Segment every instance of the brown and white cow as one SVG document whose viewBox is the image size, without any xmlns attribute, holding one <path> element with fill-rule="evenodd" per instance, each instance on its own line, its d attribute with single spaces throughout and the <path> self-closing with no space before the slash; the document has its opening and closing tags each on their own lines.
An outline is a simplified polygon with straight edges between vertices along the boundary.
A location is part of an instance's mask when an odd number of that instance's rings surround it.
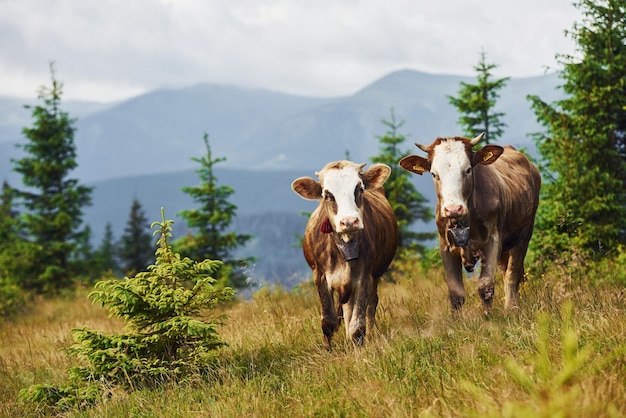
<svg viewBox="0 0 626 418">
<path fill-rule="evenodd" d="M 362 171 L 365 165 L 343 160 L 329 163 L 316 174 L 320 182 L 308 177 L 297 178 L 292 184 L 292 189 L 302 197 L 321 201 L 307 223 L 303 240 L 304 256 L 313 273 L 313 277 L 321 302 L 321 325 L 327 346 L 330 350 L 332 336 L 337 330 L 343 316 L 347 337 L 357 345 L 363 345 L 366 334 L 366 327 L 373 327 L 378 300 L 377 289 L 379 280 L 390 264 L 395 254 L 398 239 L 396 218 L 381 188 L 392 171 L 386 164 L 374 164 L 366 172 Z M 337 292 L 337 307 L 335 307 L 335 292 Z"/>
<path fill-rule="evenodd" d="M 533 231 L 536 210 L 538 206 L 541 180 L 538 170 L 524 155 L 510 146 L 487 145 L 477 151 L 471 150 L 482 138 L 482 134 L 470 140 L 462 137 L 438 138 L 429 146 L 415 144 L 427 154 L 427 158 L 413 155 L 400 159 L 399 166 L 418 175 L 428 171 L 432 174 L 437 196 L 436 221 L 439 234 L 440 252 L 446 274 L 450 301 L 453 309 L 458 309 L 464 304 L 466 295 L 462 274 L 462 265 L 471 272 L 479 258 L 482 266 L 477 287 L 485 312 L 489 312 L 494 295 L 494 278 L 498 264 L 504 275 L 505 309 L 519 306 L 519 287 L 524 278 L 524 260 Z"/>
</svg>

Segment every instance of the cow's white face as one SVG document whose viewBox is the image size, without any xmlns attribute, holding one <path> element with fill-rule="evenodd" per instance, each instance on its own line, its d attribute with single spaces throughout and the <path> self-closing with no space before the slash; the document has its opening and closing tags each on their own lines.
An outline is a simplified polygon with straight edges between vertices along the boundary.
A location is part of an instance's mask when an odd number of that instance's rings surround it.
<svg viewBox="0 0 626 418">
<path fill-rule="evenodd" d="M 364 228 L 362 212 L 363 202 L 363 195 L 365 188 L 363 181 L 359 175 L 361 166 L 353 165 L 337 169 L 333 169 L 318 173 L 322 187 L 322 197 L 328 208 L 329 219 L 333 225 L 333 228 L 336 232 L 350 234 Z"/>
<path fill-rule="evenodd" d="M 436 215 L 438 219 L 459 220 L 456 225 L 463 224 L 463 220 L 469 213 L 468 206 L 474 184 L 473 174 L 472 170 L 477 164 L 488 165 L 496 161 L 504 151 L 503 147 L 496 145 L 487 145 L 474 153 L 470 150 L 482 139 L 483 133 L 470 140 L 462 137 L 438 138 L 429 146 L 425 146 L 415 143 L 419 148 L 428 154 L 428 158 L 412 155 L 402 158 L 399 162 L 400 166 L 409 171 L 419 175 L 430 171 L 433 177 L 437 194 L 439 211 Z"/>
<path fill-rule="evenodd" d="M 344 240 L 348 240 L 350 235 L 364 228 L 363 215 L 363 205 L 365 189 L 377 189 L 381 187 L 390 175 L 391 169 L 385 164 L 373 164 L 365 173 L 361 172 L 365 165 L 344 160 L 327 164 L 322 170 L 316 173 L 320 182 L 308 177 L 302 177 L 295 180 L 292 184 L 292 189 L 301 196 L 307 199 L 321 199 L 333 231 L 343 235 Z"/>
<path fill-rule="evenodd" d="M 464 142 L 453 139 L 446 139 L 433 147 L 430 171 L 433 177 L 439 200 L 439 216 L 443 218 L 459 218 L 467 216 L 468 212 L 468 201 L 473 187 L 472 168 L 472 164 Z"/>
</svg>

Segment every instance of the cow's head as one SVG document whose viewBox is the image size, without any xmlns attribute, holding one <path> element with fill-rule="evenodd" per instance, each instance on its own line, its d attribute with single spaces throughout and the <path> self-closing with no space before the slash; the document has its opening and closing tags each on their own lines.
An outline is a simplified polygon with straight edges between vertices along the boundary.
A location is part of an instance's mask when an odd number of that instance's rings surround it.
<svg viewBox="0 0 626 418">
<path fill-rule="evenodd" d="M 391 173 L 391 168 L 383 164 L 374 164 L 363 174 L 362 170 L 366 164 L 358 164 L 345 160 L 328 163 L 321 171 L 316 172 L 319 182 L 309 177 L 302 177 L 293 181 L 292 189 L 302 197 L 313 200 L 321 200 L 333 231 L 344 235 L 345 239 L 349 239 L 349 236 L 364 228 L 363 215 L 363 196 L 365 189 L 376 189 L 382 186 Z"/>
<path fill-rule="evenodd" d="M 476 152 L 471 149 L 482 139 L 483 133 L 472 139 L 460 137 L 444 138 L 437 138 L 431 145 L 427 146 L 415 143 L 417 147 L 427 153 L 427 158 L 414 155 L 404 157 L 399 163 L 401 167 L 409 171 L 420 175 L 425 172 L 431 172 L 438 198 L 436 220 L 446 220 L 448 225 L 454 228 L 450 239 L 459 246 L 464 246 L 469 235 L 467 218 L 469 214 L 469 204 L 474 186 L 473 169 L 476 165 L 485 164 L 490 164 L 497 160 L 503 151 L 502 147 L 495 145 L 487 145 Z"/>
</svg>

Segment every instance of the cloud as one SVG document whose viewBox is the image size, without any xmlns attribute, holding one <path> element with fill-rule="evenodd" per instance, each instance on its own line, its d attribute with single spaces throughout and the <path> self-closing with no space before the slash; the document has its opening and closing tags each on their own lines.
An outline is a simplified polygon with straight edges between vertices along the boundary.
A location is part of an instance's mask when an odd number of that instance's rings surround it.
<svg viewBox="0 0 626 418">
<path fill-rule="evenodd" d="M 391 71 L 407 68 L 436 73 L 472 75 L 482 47 L 486 51 L 488 60 L 498 65 L 497 75 L 518 77 L 542 74 L 544 66 L 555 66 L 554 55 L 559 52 L 571 52 L 573 43 L 562 34 L 578 17 L 578 11 L 566 0 L 534 0 L 510 3 L 499 0 L 451 0 L 444 2 L 419 2 L 408 0 L 345 0 L 340 2 L 329 0 L 309 2 L 298 0 L 208 0 L 111 0 L 96 2 L 77 0 L 22 0 L 18 2 L 0 0 L 0 94 L 28 97 L 49 80 L 48 61 L 57 61 L 57 77 L 65 84 L 65 97 L 106 101 L 128 97 L 150 89 L 188 85 L 200 82 L 224 83 L 272 89 L 289 93 L 320 96 L 333 96 L 350 94 Z"/>
</svg>

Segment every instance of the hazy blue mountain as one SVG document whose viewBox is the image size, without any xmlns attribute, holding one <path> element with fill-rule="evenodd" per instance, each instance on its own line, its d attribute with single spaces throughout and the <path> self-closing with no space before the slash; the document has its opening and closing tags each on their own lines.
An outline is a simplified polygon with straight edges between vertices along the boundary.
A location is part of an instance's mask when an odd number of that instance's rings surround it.
<svg viewBox="0 0 626 418">
<path fill-rule="evenodd" d="M 272 91 L 217 85 L 202 84 L 186 88 L 154 91 L 119 103 L 103 104 L 67 101 L 63 108 L 77 118 L 75 139 L 79 166 L 74 175 L 85 182 L 137 175 L 179 171 L 195 167 L 190 157 L 204 153 L 202 138 L 204 131 L 209 134 L 214 154 L 227 157 L 226 167 L 246 169 L 318 169 L 327 161 L 342 158 L 349 154 L 352 160 L 365 162 L 378 152 L 378 138 L 387 130 L 381 121 L 389 118 L 390 108 L 394 109 L 397 119 L 406 121 L 401 132 L 412 141 L 429 142 L 437 136 L 448 136 L 460 133 L 456 123 L 458 116 L 446 96 L 457 94 L 460 81 L 473 82 L 473 79 L 446 75 L 435 75 L 406 70 L 392 73 L 376 81 L 350 96 L 331 98 L 315 98 L 294 96 Z M 532 146 L 526 134 L 538 129 L 526 98 L 527 94 L 538 94 L 548 102 L 559 97 L 557 76 L 553 75 L 510 80 L 498 99 L 498 110 L 506 114 L 504 120 L 508 126 L 503 142 L 519 146 Z M 22 108 L 23 100 L 0 98 L 0 175 L 12 181 L 17 181 L 8 161 L 19 156 L 14 144 L 22 141 L 21 128 L 31 125 L 30 112 Z"/>
<path fill-rule="evenodd" d="M 329 161 L 350 157 L 354 161 L 367 162 L 379 152 L 379 138 L 387 131 L 381 120 L 388 120 L 393 107 L 397 121 L 406 121 L 400 132 L 409 138 L 405 146 L 407 153 L 419 152 L 412 142 L 429 143 L 438 136 L 450 136 L 462 133 L 456 123 L 458 115 L 446 96 L 457 94 L 461 82 L 474 83 L 475 79 L 405 70 L 391 73 L 349 96 L 329 98 L 300 97 L 272 91 L 221 85 L 202 84 L 180 89 L 159 90 L 117 103 L 63 102 L 63 109 L 77 119 L 75 139 L 79 166 L 71 175 L 94 187 L 93 205 L 85 211 L 85 220 L 92 228 L 95 246 L 100 243 L 106 222 L 111 222 L 116 238 L 122 235 L 134 196 L 141 201 L 150 222 L 160 220 L 160 208 L 165 207 L 166 218 L 175 220 L 175 237 L 186 233 L 184 223 L 176 216 L 179 210 L 193 208 L 193 201 L 179 189 L 199 183 L 194 171 L 198 166 L 190 158 L 204 155 L 203 132 L 209 133 L 213 156 L 226 158 L 216 171 L 219 183 L 235 188 L 231 201 L 239 207 L 233 227 L 237 232 L 254 235 L 255 239 L 238 255 L 258 257 L 259 262 L 250 269 L 254 280 L 292 285 L 308 275 L 308 270 L 299 248 L 295 248 L 295 234 L 302 234 L 306 220 L 299 212 L 311 212 L 317 203 L 304 200 L 290 190 L 291 181 L 300 176 L 312 176 Z M 557 74 L 510 80 L 501 92 L 497 110 L 505 113 L 506 130 L 502 143 L 535 150 L 527 134 L 540 130 L 525 96 L 535 93 L 548 103 L 561 97 Z M 12 170 L 10 159 L 21 157 L 14 144 L 24 141 L 20 129 L 32 125 L 31 111 L 23 108 L 24 100 L 0 97 L 0 175 L 14 185 L 21 180 Z M 430 176 L 412 176 L 418 188 L 432 203 L 434 191 Z M 416 226 L 420 230 L 434 231 L 434 224 Z"/>
<path fill-rule="evenodd" d="M 22 130 L 25 127 L 31 127 L 33 122 L 32 115 L 32 109 L 25 108 L 25 106 L 33 106 L 41 103 L 35 98 L 31 99 L 26 99 L 6 97 L 0 97 L 0 178 L 14 184 L 20 181 L 19 176 L 12 171 L 11 159 L 17 159 L 24 155 L 15 145 L 24 141 Z M 102 103 L 79 101 L 67 101 L 62 104 L 63 111 L 68 112 L 69 116 L 80 120 L 87 117 L 91 114 L 105 110 L 116 105 L 116 103 Z"/>
<path fill-rule="evenodd" d="M 193 168 L 191 157 L 203 154 L 202 134 L 209 133 L 214 154 L 227 157 L 227 167 L 247 169 L 293 169 L 302 167 L 317 169 L 330 160 L 342 158 L 348 153 L 355 161 L 366 161 L 378 151 L 378 137 L 386 132 L 381 120 L 389 118 L 390 109 L 394 108 L 398 120 L 406 120 L 402 132 L 417 140 L 428 142 L 438 136 L 459 134 L 456 110 L 449 104 L 446 95 L 456 95 L 461 80 L 472 81 L 453 76 L 430 75 L 411 71 L 399 71 L 384 77 L 351 96 L 328 99 L 297 97 L 269 91 L 245 89 L 229 86 L 199 85 L 185 89 L 159 91 L 140 96 L 104 111 L 89 115 L 78 122 L 77 143 L 79 154 L 78 176 L 87 181 L 141 174 L 155 173 Z M 505 142 L 520 146 L 530 145 L 526 133 L 537 128 L 525 96 L 530 93 L 538 93 L 547 99 L 554 97 L 555 76 L 528 79 L 512 80 L 502 92 L 499 109 L 507 114 L 505 121 L 509 126 Z"/>
<path fill-rule="evenodd" d="M 213 154 L 227 157 L 229 166 L 250 169 L 259 164 L 257 156 L 265 154 L 265 149 L 272 146 L 273 138 L 266 133 L 292 115 L 307 111 L 325 102 L 321 99 L 302 98 L 273 92 L 212 85 L 198 85 L 190 88 L 175 90 L 161 90 L 143 95 L 102 112 L 89 116 L 78 122 L 77 144 L 79 152 L 79 163 L 78 176 L 88 181 L 133 175 L 177 171 L 195 166 L 190 157 L 204 155 L 203 132 L 209 133 Z"/>
</svg>

